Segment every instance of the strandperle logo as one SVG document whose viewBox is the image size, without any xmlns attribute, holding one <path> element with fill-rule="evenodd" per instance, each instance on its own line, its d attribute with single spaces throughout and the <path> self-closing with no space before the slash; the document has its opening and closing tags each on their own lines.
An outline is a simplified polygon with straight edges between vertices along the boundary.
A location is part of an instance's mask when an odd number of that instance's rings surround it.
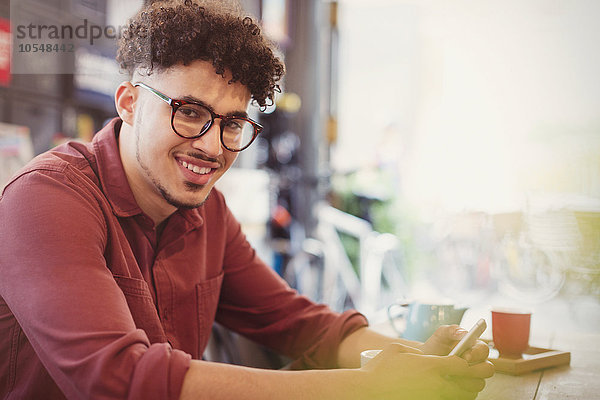
<svg viewBox="0 0 600 400">
<path fill-rule="evenodd" d="M 104 60 L 111 60 L 118 71 L 118 67 L 114 61 L 118 40 L 124 35 L 127 27 L 127 16 L 132 15 L 138 10 L 131 6 L 120 15 L 115 14 L 114 10 L 110 13 L 107 5 L 103 1 L 75 0 L 10 0 L 11 36 L 11 74 L 78 74 L 92 69 L 92 56 Z M 114 2 L 143 4 L 142 0 L 115 0 Z"/>
<path fill-rule="evenodd" d="M 29 41 L 38 40 L 44 41 L 49 40 L 61 40 L 59 41 L 78 39 L 83 40 L 87 40 L 90 45 L 94 45 L 94 41 L 104 38 L 115 40 L 121 38 L 125 26 L 116 27 L 109 25 L 103 27 L 96 24 L 92 24 L 85 18 L 82 23 L 76 26 L 70 25 L 35 24 L 31 23 L 27 25 L 17 25 L 15 29 L 16 33 L 15 35 L 16 39 Z"/>
</svg>

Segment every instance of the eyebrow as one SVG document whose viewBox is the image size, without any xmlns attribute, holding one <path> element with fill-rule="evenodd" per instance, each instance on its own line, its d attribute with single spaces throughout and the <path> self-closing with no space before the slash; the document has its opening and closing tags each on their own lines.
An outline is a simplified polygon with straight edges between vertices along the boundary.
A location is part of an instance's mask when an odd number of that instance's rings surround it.
<svg viewBox="0 0 600 400">
<path fill-rule="evenodd" d="M 212 106 L 197 98 L 193 96 L 187 95 L 179 99 L 188 102 L 195 103 L 203 106 L 207 108 L 213 112 L 216 113 L 216 112 Z M 223 114 L 223 115 L 227 117 L 232 117 L 249 118 L 247 112 L 245 111 L 234 111 L 229 113 Z"/>
</svg>

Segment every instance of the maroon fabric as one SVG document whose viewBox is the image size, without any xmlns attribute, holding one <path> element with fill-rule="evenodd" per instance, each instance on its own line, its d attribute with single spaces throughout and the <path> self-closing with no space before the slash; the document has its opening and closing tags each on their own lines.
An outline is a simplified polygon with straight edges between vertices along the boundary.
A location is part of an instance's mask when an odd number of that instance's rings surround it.
<svg viewBox="0 0 600 400">
<path fill-rule="evenodd" d="M 297 360 L 297 365 L 314 368 L 335 367 L 337 345 L 344 336 L 366 324 L 364 317 L 356 312 L 338 314 L 299 295 L 257 257 L 228 208 L 221 193 L 214 190 L 203 206 L 192 210 L 180 210 L 171 216 L 159 238 L 151 220 L 137 206 L 122 167 L 116 139 L 122 121 L 115 119 L 87 144 L 71 142 L 37 157 L 8 184 L 0 200 L 0 396 L 6 399 L 94 399 L 98 398 L 139 399 L 177 399 L 191 358 L 200 359 L 215 319 L 227 327 Z"/>
</svg>

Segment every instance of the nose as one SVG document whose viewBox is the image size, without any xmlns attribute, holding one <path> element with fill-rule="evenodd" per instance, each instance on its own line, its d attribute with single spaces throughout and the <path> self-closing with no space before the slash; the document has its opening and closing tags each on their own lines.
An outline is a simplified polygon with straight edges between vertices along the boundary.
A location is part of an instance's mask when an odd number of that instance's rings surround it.
<svg viewBox="0 0 600 400">
<path fill-rule="evenodd" d="M 223 148 L 221 143 L 220 134 L 220 126 L 216 120 L 205 134 L 198 138 L 193 140 L 192 145 L 195 148 L 201 150 L 209 156 L 215 158 L 223 153 Z"/>
</svg>

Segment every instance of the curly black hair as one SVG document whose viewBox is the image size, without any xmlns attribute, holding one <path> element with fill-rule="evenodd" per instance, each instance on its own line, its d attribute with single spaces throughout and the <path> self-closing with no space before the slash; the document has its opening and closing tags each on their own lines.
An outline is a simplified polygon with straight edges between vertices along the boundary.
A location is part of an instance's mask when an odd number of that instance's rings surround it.
<svg viewBox="0 0 600 400">
<path fill-rule="evenodd" d="M 150 75 L 154 70 L 162 71 L 174 65 L 180 64 L 187 65 L 196 60 L 211 62 L 218 74 L 225 77 L 225 71 L 229 70 L 232 75 L 231 82 L 240 82 L 248 88 L 254 101 L 262 108 L 274 101 L 274 92 L 279 90 L 278 82 L 284 74 L 284 65 L 274 54 L 275 45 L 263 36 L 257 23 L 250 17 L 244 17 L 240 7 L 224 1 L 198 0 L 172 0 L 168 1 L 157 1 L 142 8 L 129 22 L 120 39 L 116 58 L 121 67 L 131 75 L 136 71 Z"/>
</svg>

